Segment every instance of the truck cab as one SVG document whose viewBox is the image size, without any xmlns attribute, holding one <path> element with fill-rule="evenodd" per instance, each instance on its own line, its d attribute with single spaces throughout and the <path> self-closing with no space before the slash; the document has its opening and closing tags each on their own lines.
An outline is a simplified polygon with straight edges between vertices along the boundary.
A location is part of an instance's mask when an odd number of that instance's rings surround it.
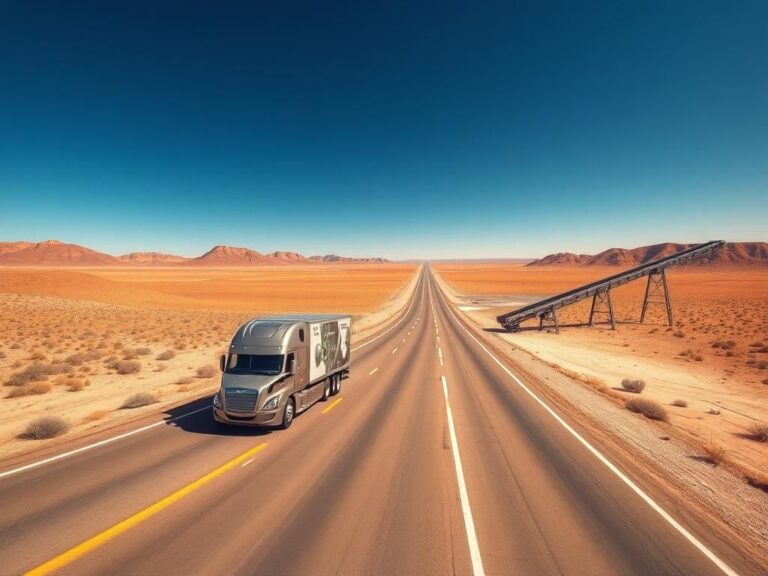
<svg viewBox="0 0 768 576">
<path fill-rule="evenodd" d="M 325 315 L 301 315 L 259 318 L 243 323 L 233 337 L 227 353 L 219 358 L 222 375 L 221 388 L 214 398 L 213 415 L 217 422 L 228 424 L 288 428 L 295 416 L 319 400 L 325 400 L 340 390 L 341 380 L 349 375 L 351 320 L 349 316 Z"/>
</svg>

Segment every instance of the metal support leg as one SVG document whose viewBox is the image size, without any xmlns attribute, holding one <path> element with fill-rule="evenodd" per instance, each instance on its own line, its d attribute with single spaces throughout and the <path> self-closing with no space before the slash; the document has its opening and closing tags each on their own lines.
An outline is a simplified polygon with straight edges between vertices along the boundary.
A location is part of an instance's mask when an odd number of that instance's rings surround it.
<svg viewBox="0 0 768 576">
<path fill-rule="evenodd" d="M 615 316 L 611 298 L 610 289 L 609 289 L 596 292 L 593 297 L 589 320 L 589 326 L 594 326 L 595 314 L 607 314 L 612 330 L 616 330 Z"/>
<path fill-rule="evenodd" d="M 644 323 L 650 303 L 651 304 L 664 304 L 667 320 L 669 326 L 673 326 L 673 316 L 671 302 L 669 296 L 668 285 L 664 267 L 660 270 L 656 270 L 649 274 L 644 298 L 642 308 L 640 322 Z"/>
<path fill-rule="evenodd" d="M 545 327 L 545 323 L 549 326 L 553 326 L 555 333 L 559 333 L 559 325 L 558 321 L 555 307 L 554 306 L 539 316 L 540 322 L 540 326 L 538 330 L 543 331 Z"/>
</svg>

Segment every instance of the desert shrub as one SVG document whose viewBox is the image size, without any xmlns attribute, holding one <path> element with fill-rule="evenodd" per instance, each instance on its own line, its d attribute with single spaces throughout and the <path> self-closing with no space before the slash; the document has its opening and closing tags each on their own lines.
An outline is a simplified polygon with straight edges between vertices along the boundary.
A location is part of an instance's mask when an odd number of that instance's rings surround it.
<svg viewBox="0 0 768 576">
<path fill-rule="evenodd" d="M 50 383 L 37 381 L 26 385 L 13 387 L 6 396 L 6 398 L 13 398 L 34 395 L 41 395 L 51 391 L 52 387 Z"/>
<path fill-rule="evenodd" d="M 762 370 L 768 369 L 768 361 L 764 360 L 761 360 L 757 362 L 756 361 L 755 366 L 756 368 Z"/>
<path fill-rule="evenodd" d="M 645 386 L 645 382 L 640 379 L 627 379 L 622 380 L 621 384 L 623 389 L 630 392 L 636 393 L 640 393 L 644 390 Z"/>
<path fill-rule="evenodd" d="M 65 360 L 66 363 L 73 366 L 77 366 L 81 365 L 84 361 L 84 357 L 82 353 L 76 353 L 68 356 Z"/>
<path fill-rule="evenodd" d="M 178 385 L 185 385 L 190 384 L 195 381 L 193 377 L 185 376 L 187 377 L 183 377 L 176 381 L 177 386 Z"/>
<path fill-rule="evenodd" d="M 139 356 L 145 356 L 151 354 L 151 349 L 148 347 L 139 347 L 134 350 L 134 352 Z"/>
<path fill-rule="evenodd" d="M 721 340 L 717 340 L 712 343 L 712 347 L 721 349 L 725 350 L 729 350 L 735 348 L 736 342 L 732 340 L 726 340 L 728 341 Z"/>
<path fill-rule="evenodd" d="M 13 386 L 22 386 L 33 381 L 45 380 L 47 376 L 72 372 L 72 368 L 69 364 L 59 363 L 46 364 L 40 363 L 34 363 L 22 371 L 14 374 L 6 381 L 6 385 Z"/>
<path fill-rule="evenodd" d="M 46 439 L 55 437 L 65 433 L 69 428 L 69 424 L 62 418 L 54 416 L 43 416 L 30 422 L 20 437 L 26 439 Z"/>
<path fill-rule="evenodd" d="M 21 346 L 19 343 L 15 342 L 8 347 L 11 349 L 16 350 L 21 348 Z"/>
<path fill-rule="evenodd" d="M 723 446 L 710 442 L 702 445 L 702 450 L 704 454 L 701 459 L 716 466 L 724 461 L 727 453 L 727 451 Z"/>
<path fill-rule="evenodd" d="M 674 406 L 679 407 L 687 407 L 688 404 L 687 401 L 681 399 L 677 399 L 672 402 L 673 407 Z"/>
<path fill-rule="evenodd" d="M 762 380 L 762 384 L 767 385 L 768 385 L 768 378 L 766 378 Z"/>
<path fill-rule="evenodd" d="M 161 361 L 166 361 L 171 359 L 175 357 L 175 351 L 172 349 L 168 349 L 164 351 L 157 355 L 156 360 Z"/>
<path fill-rule="evenodd" d="M 626 408 L 634 412 L 642 414 L 651 419 L 663 421 L 668 421 L 668 415 L 665 409 L 659 404 L 651 400 L 638 398 L 628 399 L 626 403 Z"/>
<path fill-rule="evenodd" d="M 215 376 L 218 370 L 214 367 L 209 365 L 205 365 L 207 366 L 202 366 L 197 369 L 196 374 L 198 378 L 211 378 Z"/>
<path fill-rule="evenodd" d="M 126 399 L 120 407 L 120 409 L 132 409 L 152 404 L 157 402 L 157 398 L 153 395 L 149 393 L 142 392 L 133 395 Z"/>
<path fill-rule="evenodd" d="M 698 362 L 702 362 L 703 360 L 703 356 L 699 354 L 695 354 L 697 355 L 693 356 L 693 359 Z"/>
<path fill-rule="evenodd" d="M 679 331 L 674 332 L 673 336 L 679 338 L 683 338 L 685 337 L 685 333 L 681 331 L 677 330 Z"/>
<path fill-rule="evenodd" d="M 764 442 L 768 441 L 768 424 L 766 424 L 755 422 L 750 425 L 749 430 L 749 434 L 752 439 L 760 442 Z"/>
<path fill-rule="evenodd" d="M 5 359 L 6 357 L 6 355 L 4 351 L 0 350 L 0 360 Z"/>
<path fill-rule="evenodd" d="M 719 409 L 711 408 L 708 410 L 708 414 L 713 415 L 720 415 L 720 411 Z"/>
<path fill-rule="evenodd" d="M 124 375 L 136 373 L 141 370 L 141 363 L 136 360 L 122 360 L 115 363 L 115 368 L 118 374 Z"/>
</svg>

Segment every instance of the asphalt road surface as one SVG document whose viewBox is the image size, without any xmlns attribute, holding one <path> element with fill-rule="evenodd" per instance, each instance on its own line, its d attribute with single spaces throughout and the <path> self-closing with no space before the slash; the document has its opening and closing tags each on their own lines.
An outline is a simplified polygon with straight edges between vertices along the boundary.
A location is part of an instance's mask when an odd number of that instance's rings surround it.
<svg viewBox="0 0 768 576">
<path fill-rule="evenodd" d="M 355 574 L 410 575 L 428 574 L 709 575 L 766 573 L 708 521 L 658 484 L 625 456 L 557 408 L 535 384 L 506 363 L 457 318 L 425 266 L 409 306 L 395 325 L 354 349 L 351 377 L 343 382 L 341 393 L 299 415 L 288 431 L 221 430 L 211 419 L 210 397 L 147 419 L 121 431 L 129 434 L 110 442 L 116 431 L 58 448 L 58 453 L 87 448 L 52 461 L 31 460 L 11 462 L 0 468 L 0 574 L 262 574 Z"/>
</svg>

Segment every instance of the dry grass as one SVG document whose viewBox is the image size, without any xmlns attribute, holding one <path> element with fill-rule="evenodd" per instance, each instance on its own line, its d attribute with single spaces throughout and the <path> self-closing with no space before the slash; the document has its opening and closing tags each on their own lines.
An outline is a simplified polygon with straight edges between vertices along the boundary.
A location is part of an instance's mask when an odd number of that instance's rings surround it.
<svg viewBox="0 0 768 576">
<path fill-rule="evenodd" d="M 624 378 L 621 383 L 623 389 L 630 392 L 639 394 L 643 391 L 646 385 L 644 381 L 640 379 L 632 379 Z"/>
<path fill-rule="evenodd" d="M 196 371 L 197 378 L 205 379 L 214 377 L 218 372 L 216 368 L 210 365 L 206 365 L 198 368 Z"/>
<path fill-rule="evenodd" d="M 133 395 L 127 398 L 120 407 L 120 409 L 132 409 L 145 406 L 156 403 L 158 400 L 156 396 L 150 393 L 142 392 Z"/>
<path fill-rule="evenodd" d="M 67 390 L 71 392 L 76 392 L 84 390 L 89 383 L 88 381 L 80 378 L 75 378 L 67 380 Z"/>
<path fill-rule="evenodd" d="M 638 398 L 632 398 L 626 401 L 626 408 L 633 412 L 640 413 L 653 420 L 666 421 L 668 420 L 668 415 L 665 409 L 658 403 L 648 399 Z"/>
<path fill-rule="evenodd" d="M 43 416 L 30 422 L 19 437 L 25 439 L 47 439 L 62 435 L 69 430 L 69 424 L 62 418 L 54 416 Z"/>
<path fill-rule="evenodd" d="M 97 410 L 88 414 L 83 420 L 83 422 L 92 422 L 100 420 L 107 416 L 111 412 L 107 410 Z"/>
<path fill-rule="evenodd" d="M 16 386 L 12 388 L 6 396 L 6 398 L 14 398 L 26 396 L 39 395 L 45 394 L 51 391 L 52 385 L 46 382 L 33 382 L 33 383 L 21 386 Z"/>
<path fill-rule="evenodd" d="M 751 424 L 748 431 L 749 436 L 754 440 L 760 442 L 768 442 L 768 424 L 760 423 L 756 422 Z"/>
<path fill-rule="evenodd" d="M 748 484 L 765 492 L 768 492 L 768 474 L 757 472 L 751 471 L 745 474 L 745 478 Z"/>
<path fill-rule="evenodd" d="M 701 459 L 713 465 L 717 466 L 725 461 L 727 454 L 727 449 L 717 443 L 709 442 L 702 445 L 703 455 Z"/>
<path fill-rule="evenodd" d="M 72 366 L 64 363 L 57 363 L 47 364 L 36 362 L 29 366 L 23 371 L 15 373 L 6 381 L 5 385 L 10 386 L 22 386 L 34 381 L 41 381 L 52 375 L 67 373 L 73 371 Z"/>
</svg>

